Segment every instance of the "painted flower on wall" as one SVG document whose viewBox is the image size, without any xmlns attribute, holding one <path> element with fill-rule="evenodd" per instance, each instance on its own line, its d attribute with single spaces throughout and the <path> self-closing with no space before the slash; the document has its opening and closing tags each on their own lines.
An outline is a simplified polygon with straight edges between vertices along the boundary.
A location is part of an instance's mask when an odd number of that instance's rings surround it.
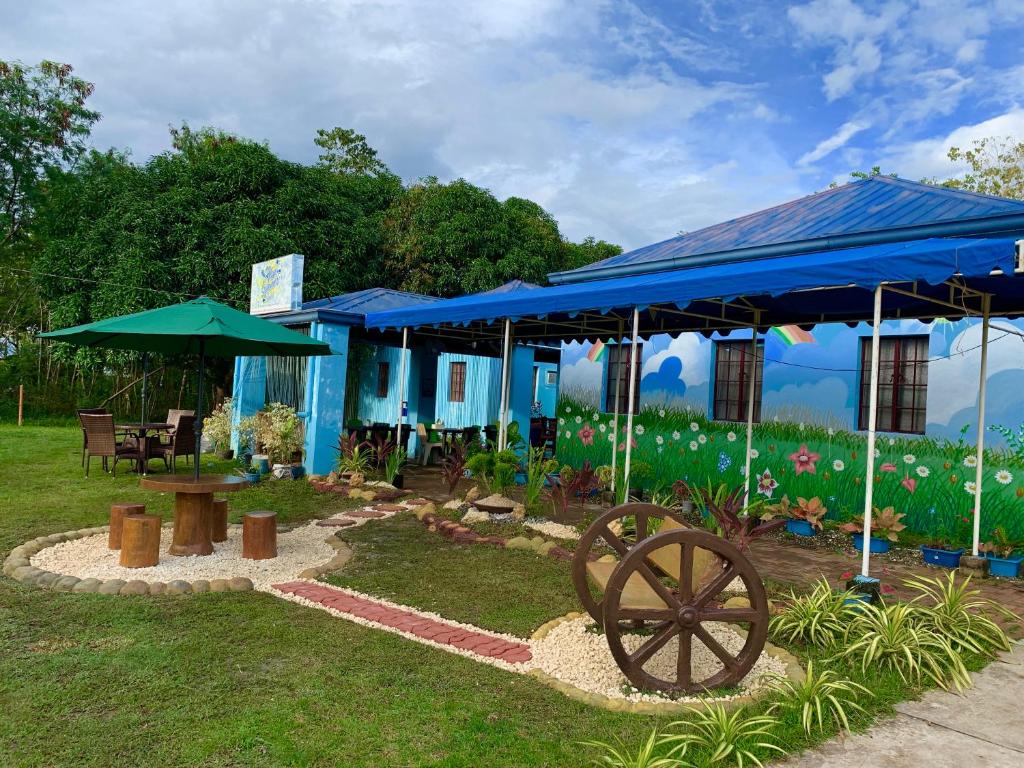
<svg viewBox="0 0 1024 768">
<path fill-rule="evenodd" d="M 664 439 L 662 435 L 658 435 L 655 437 L 655 441 L 658 446 L 662 446 L 664 443 Z"/>
<path fill-rule="evenodd" d="M 641 424 L 636 425 L 634 430 L 636 435 L 641 436 L 645 433 L 645 427 Z"/>
<path fill-rule="evenodd" d="M 732 431 L 729 431 L 726 436 L 727 441 L 730 442 L 734 442 L 737 438 L 736 433 Z"/>
<path fill-rule="evenodd" d="M 926 466 L 920 465 L 915 468 L 915 473 L 921 478 L 927 478 L 930 474 L 930 469 Z"/>
<path fill-rule="evenodd" d="M 965 492 L 971 495 L 976 495 L 977 491 L 977 487 L 975 481 L 967 481 L 963 483 L 963 488 Z"/>
<path fill-rule="evenodd" d="M 679 431 L 673 431 L 672 435 L 672 439 L 675 441 L 679 441 L 681 437 L 681 435 Z"/>
<path fill-rule="evenodd" d="M 697 439 L 699 443 L 703 445 L 707 442 L 707 436 L 703 434 L 700 434 Z"/>
<path fill-rule="evenodd" d="M 912 465 L 916 463 L 916 457 L 912 454 L 906 454 L 902 457 L 905 464 Z"/>
<path fill-rule="evenodd" d="M 594 440 L 595 431 L 588 422 L 581 429 L 577 431 L 577 435 L 583 445 L 593 445 Z"/>
<path fill-rule="evenodd" d="M 917 485 L 917 480 L 914 478 L 908 476 L 903 478 L 901 482 L 901 486 L 906 489 L 909 493 L 913 494 L 915 492 Z"/>
<path fill-rule="evenodd" d="M 658 413 L 659 418 L 664 418 L 666 414 L 666 412 L 664 409 L 660 409 L 659 408 Z"/>
<path fill-rule="evenodd" d="M 600 425 L 599 423 L 599 429 L 602 433 L 606 432 L 607 428 L 606 424 L 601 423 Z"/>
<path fill-rule="evenodd" d="M 1010 484 L 1013 480 L 1013 474 L 1004 469 L 996 472 L 995 477 L 996 481 L 1002 485 L 1006 485 Z"/>
<path fill-rule="evenodd" d="M 749 455 L 751 459 L 755 459 L 759 458 L 759 453 L 758 449 L 752 447 L 750 450 Z"/>
<path fill-rule="evenodd" d="M 720 452 L 717 467 L 718 471 L 722 473 L 729 469 L 732 463 L 731 457 L 726 452 Z"/>
<path fill-rule="evenodd" d="M 697 451 L 699 447 L 699 444 L 695 441 L 690 441 L 689 446 L 690 450 L 693 451 Z"/>
<path fill-rule="evenodd" d="M 576 415 L 578 416 L 575 416 L 575 423 L 579 424 L 582 422 L 582 418 L 580 415 Z"/>
<path fill-rule="evenodd" d="M 879 471 L 885 473 L 896 473 L 897 469 L 896 465 L 890 462 L 885 462 L 879 467 Z"/>
<path fill-rule="evenodd" d="M 833 469 L 837 472 L 841 472 L 845 470 L 845 464 L 841 459 L 837 459 L 832 462 Z"/>
<path fill-rule="evenodd" d="M 757 476 L 757 480 L 758 486 L 757 493 L 768 498 L 772 497 L 775 489 L 778 487 L 778 482 L 772 476 L 770 469 L 765 469 L 764 472 Z"/>
<path fill-rule="evenodd" d="M 698 432 L 700 428 L 698 423 L 696 422 L 691 422 L 689 426 L 690 430 L 693 432 Z"/>
<path fill-rule="evenodd" d="M 821 458 L 820 454 L 809 450 L 806 444 L 801 444 L 799 450 L 789 455 L 787 458 L 794 463 L 794 469 L 796 476 L 806 472 L 810 474 L 816 474 L 816 464 Z"/>
<path fill-rule="evenodd" d="M 963 463 L 964 467 L 972 467 L 972 468 L 977 466 L 977 455 L 969 455 L 964 458 Z"/>
</svg>

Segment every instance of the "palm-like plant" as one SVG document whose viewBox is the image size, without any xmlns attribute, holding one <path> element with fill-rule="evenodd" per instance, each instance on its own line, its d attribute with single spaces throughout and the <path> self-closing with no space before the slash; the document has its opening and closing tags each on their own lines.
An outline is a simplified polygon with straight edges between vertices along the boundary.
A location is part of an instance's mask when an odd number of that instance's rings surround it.
<svg viewBox="0 0 1024 768">
<path fill-rule="evenodd" d="M 683 756 L 692 748 L 705 750 L 708 754 L 706 763 L 710 765 L 732 765 L 742 768 L 747 764 L 763 765 L 755 751 L 771 750 L 784 754 L 784 750 L 772 741 L 772 731 L 780 722 L 771 715 L 748 716 L 742 707 L 730 714 L 721 703 L 710 703 L 703 701 L 703 710 L 694 709 L 693 719 L 673 723 L 670 727 L 682 729 L 678 735 L 667 736 L 662 740 L 667 744 L 675 744 L 675 754 Z"/>
<path fill-rule="evenodd" d="M 698 493 L 702 500 L 702 505 L 716 521 L 724 538 L 732 542 L 742 551 L 748 548 L 752 540 L 760 537 L 785 525 L 784 520 L 759 523 L 757 519 L 749 514 L 752 508 L 745 504 L 746 489 L 743 484 L 723 495 L 722 491 L 702 488 L 698 489 Z"/>
<path fill-rule="evenodd" d="M 841 678 L 837 673 L 831 670 L 816 672 L 812 661 L 808 661 L 805 679 L 798 682 L 782 677 L 774 678 L 769 685 L 770 689 L 782 696 L 782 700 L 773 705 L 769 711 L 780 709 L 799 712 L 805 733 L 810 736 L 815 726 L 821 732 L 830 718 L 841 730 L 850 731 L 847 711 L 852 710 L 863 713 L 865 709 L 850 698 L 854 696 L 873 696 L 870 690 L 858 683 Z"/>
<path fill-rule="evenodd" d="M 785 642 L 800 643 L 824 649 L 832 648 L 845 636 L 852 614 L 848 599 L 852 593 L 834 591 L 826 579 L 820 579 L 808 594 L 797 596 L 791 591 L 788 605 L 782 612 L 771 619 L 770 631 L 774 637 Z"/>
<path fill-rule="evenodd" d="M 919 624 L 946 638 L 958 652 L 970 651 L 982 655 L 994 655 L 996 651 L 1010 650 L 1010 641 L 1005 631 L 986 614 L 991 611 L 1000 614 L 1009 619 L 1020 621 L 1019 616 L 991 601 L 979 598 L 979 590 L 970 588 L 970 576 L 958 581 L 955 572 L 951 572 L 944 578 L 915 577 L 905 581 L 904 585 L 918 593 L 913 602 L 920 606 Z"/>
<path fill-rule="evenodd" d="M 444 458 L 441 465 L 441 474 L 448 488 L 448 494 L 449 498 L 453 497 L 456 489 L 466 470 L 467 458 L 467 448 L 462 440 L 453 440 L 447 454 Z"/>
<path fill-rule="evenodd" d="M 835 656 L 859 660 L 862 671 L 866 671 L 869 667 L 897 673 L 906 684 L 918 684 L 926 679 L 945 689 L 952 687 L 962 689 L 970 685 L 970 678 L 961 656 L 951 641 L 921 621 L 922 608 L 910 603 L 900 603 L 877 605 L 865 603 L 860 605 L 848 627 L 846 635 L 846 647 Z"/>
<path fill-rule="evenodd" d="M 594 760 L 595 765 L 611 768 L 679 768 L 682 764 L 680 760 L 672 756 L 661 754 L 663 743 L 655 729 L 635 751 L 631 751 L 629 747 L 620 741 L 615 745 L 594 741 L 582 743 L 599 750 L 604 754 Z"/>
</svg>

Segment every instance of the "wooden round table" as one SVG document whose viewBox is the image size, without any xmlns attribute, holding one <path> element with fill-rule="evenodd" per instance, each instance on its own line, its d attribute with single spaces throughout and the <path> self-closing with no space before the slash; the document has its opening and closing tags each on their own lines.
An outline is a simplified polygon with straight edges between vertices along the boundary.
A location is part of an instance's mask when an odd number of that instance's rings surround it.
<svg viewBox="0 0 1024 768">
<path fill-rule="evenodd" d="M 198 477 L 175 475 L 159 475 L 140 478 L 140 486 L 145 489 L 175 493 L 173 540 L 167 552 L 172 555 L 184 556 L 212 554 L 214 550 L 211 538 L 211 521 L 213 494 L 217 492 L 227 492 L 241 490 L 250 484 L 241 477 L 230 475 L 202 475 Z"/>
</svg>

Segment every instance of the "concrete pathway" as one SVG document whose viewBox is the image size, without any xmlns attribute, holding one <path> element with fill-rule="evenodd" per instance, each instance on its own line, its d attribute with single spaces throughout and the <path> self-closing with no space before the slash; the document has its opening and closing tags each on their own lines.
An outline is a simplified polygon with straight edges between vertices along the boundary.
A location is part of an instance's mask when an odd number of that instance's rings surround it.
<svg viewBox="0 0 1024 768">
<path fill-rule="evenodd" d="M 1021 768 L 1024 763 L 1024 646 L 1018 644 L 1012 652 L 974 676 L 975 686 L 961 695 L 937 691 L 928 692 L 920 701 L 908 701 L 897 706 L 897 716 L 879 723 L 867 732 L 831 742 L 819 749 L 777 764 L 786 768 L 958 768 L 965 766 L 984 766 L 988 768 Z"/>
</svg>

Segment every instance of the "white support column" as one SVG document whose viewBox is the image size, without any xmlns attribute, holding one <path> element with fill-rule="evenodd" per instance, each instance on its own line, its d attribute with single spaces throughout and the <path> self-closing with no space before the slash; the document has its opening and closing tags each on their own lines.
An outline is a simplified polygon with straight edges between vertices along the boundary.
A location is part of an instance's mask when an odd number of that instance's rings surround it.
<svg viewBox="0 0 1024 768">
<path fill-rule="evenodd" d="M 750 504 L 750 495 L 752 464 L 752 442 L 757 376 L 758 335 L 759 331 L 760 311 L 754 310 L 754 326 L 752 331 L 751 354 L 751 370 L 749 375 L 746 432 L 745 475 L 745 504 Z"/>
<path fill-rule="evenodd" d="M 974 502 L 972 553 L 975 558 L 979 555 L 981 511 L 981 501 L 983 477 L 983 461 L 986 409 L 988 347 L 990 322 L 991 295 L 985 294 L 982 300 L 983 311 L 982 326 L 981 358 L 979 373 L 978 423 L 977 448 L 976 484 Z"/>
<path fill-rule="evenodd" d="M 638 343 L 639 319 L 639 309 L 634 307 L 632 322 L 632 328 L 631 349 L 629 361 L 629 378 L 626 431 L 624 439 L 625 452 L 624 461 L 624 478 L 625 500 L 629 501 L 631 459 L 631 447 L 633 432 L 634 405 L 636 394 L 637 379 L 636 374 L 636 359 Z"/>
<path fill-rule="evenodd" d="M 617 462 L 617 446 L 619 419 L 619 405 L 621 393 L 621 353 L 624 331 L 624 322 L 620 319 L 618 323 L 618 333 L 616 339 L 616 385 L 614 403 L 611 448 L 611 464 L 612 472 L 611 491 L 614 497 L 616 488 Z"/>
<path fill-rule="evenodd" d="M 875 288 L 871 353 L 868 429 L 866 464 L 864 521 L 862 565 L 861 575 L 869 577 L 870 541 L 873 504 L 873 492 L 876 444 L 876 430 L 879 376 L 880 332 L 883 287 L 880 285 Z"/>
<path fill-rule="evenodd" d="M 511 320 L 506 318 L 504 330 L 502 362 L 501 393 L 499 417 L 498 449 L 503 450 L 506 446 L 508 415 L 508 388 L 510 377 L 510 358 Z"/>
<path fill-rule="evenodd" d="M 408 327 L 403 327 L 402 332 L 402 346 L 400 350 L 397 393 L 398 397 L 398 401 L 396 423 L 395 444 L 396 448 L 402 445 L 401 437 L 404 418 L 404 405 L 406 389 L 406 362 L 408 343 Z"/>
</svg>

